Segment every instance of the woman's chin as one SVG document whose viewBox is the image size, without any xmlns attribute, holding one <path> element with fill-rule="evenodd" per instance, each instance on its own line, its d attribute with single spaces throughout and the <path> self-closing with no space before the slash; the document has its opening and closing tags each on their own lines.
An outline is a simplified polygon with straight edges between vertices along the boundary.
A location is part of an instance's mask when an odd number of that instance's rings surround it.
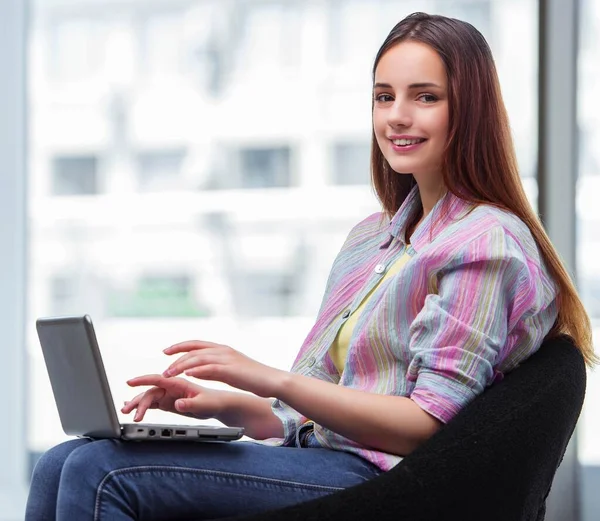
<svg viewBox="0 0 600 521">
<path fill-rule="evenodd" d="M 389 163 L 393 171 L 399 174 L 403 175 L 407 175 L 412 174 L 415 172 L 415 168 L 412 166 L 405 163 L 403 164 L 396 163 L 398 164 Z"/>
</svg>

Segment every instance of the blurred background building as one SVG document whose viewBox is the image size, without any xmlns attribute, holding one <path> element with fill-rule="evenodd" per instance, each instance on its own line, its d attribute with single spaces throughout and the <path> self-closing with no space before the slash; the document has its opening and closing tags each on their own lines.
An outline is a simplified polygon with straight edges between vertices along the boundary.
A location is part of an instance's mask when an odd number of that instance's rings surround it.
<svg viewBox="0 0 600 521">
<path fill-rule="evenodd" d="M 376 51 L 395 23 L 414 10 L 443 14 L 470 21 L 485 35 L 494 52 L 512 125 L 522 177 L 532 204 L 537 207 L 538 57 L 538 1 L 525 0 L 31 0 L 29 12 L 28 59 L 28 258 L 26 316 L 28 418 L 27 445 L 33 455 L 64 439 L 33 324 L 37 316 L 88 313 L 93 317 L 116 404 L 134 395 L 124 380 L 139 373 L 160 371 L 168 364 L 160 350 L 176 341 L 193 338 L 225 342 L 271 365 L 288 369 L 316 314 L 330 266 L 351 226 L 379 208 L 369 183 L 371 68 Z M 579 173 L 577 202 L 579 286 L 591 316 L 600 317 L 600 205 L 600 105 L 596 93 L 600 85 L 600 0 L 582 0 L 579 60 Z M 588 400 L 579 428 L 579 458 L 584 467 L 600 466 L 600 406 Z M 592 373 L 587 396 L 593 396 L 600 384 Z M 163 420 L 161 413 L 151 412 L 150 420 Z"/>
<path fill-rule="evenodd" d="M 501 29 L 508 22 L 524 36 L 535 32 L 535 2 L 478 0 L 413 2 L 402 0 L 361 1 L 133 0 L 39 0 L 33 3 L 30 55 L 30 261 L 28 305 L 30 324 L 40 315 L 90 313 L 95 320 L 118 400 L 131 394 L 123 384 L 139 357 L 153 357 L 163 345 L 191 336 L 222 340 L 275 364 L 288 368 L 315 316 L 331 263 L 352 225 L 379 208 L 369 183 L 371 68 L 375 53 L 392 26 L 415 9 L 445 13 L 470 21 L 486 34 L 494 48 L 511 110 L 520 163 L 535 203 L 536 41 L 531 38 L 515 42 L 514 34 Z M 30 390 L 36 421 L 47 428 L 31 430 L 31 448 L 41 451 L 62 437 L 35 331 L 29 328 Z"/>
</svg>

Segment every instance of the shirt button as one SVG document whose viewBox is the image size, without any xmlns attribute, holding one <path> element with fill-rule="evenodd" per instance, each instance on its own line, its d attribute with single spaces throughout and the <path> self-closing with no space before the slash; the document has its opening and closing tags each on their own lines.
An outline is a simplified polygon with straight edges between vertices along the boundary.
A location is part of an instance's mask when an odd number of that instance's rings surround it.
<svg viewBox="0 0 600 521">
<path fill-rule="evenodd" d="M 307 361 L 307 365 L 310 367 L 312 367 L 314 366 L 316 362 L 316 358 L 314 357 L 310 357 Z"/>
<path fill-rule="evenodd" d="M 347 311 L 346 309 L 342 315 L 342 318 L 346 319 L 347 318 L 350 316 L 351 312 L 348 308 Z"/>
<path fill-rule="evenodd" d="M 383 273 L 385 270 L 385 265 L 381 264 L 379 264 L 375 267 L 374 271 L 379 274 Z"/>
</svg>

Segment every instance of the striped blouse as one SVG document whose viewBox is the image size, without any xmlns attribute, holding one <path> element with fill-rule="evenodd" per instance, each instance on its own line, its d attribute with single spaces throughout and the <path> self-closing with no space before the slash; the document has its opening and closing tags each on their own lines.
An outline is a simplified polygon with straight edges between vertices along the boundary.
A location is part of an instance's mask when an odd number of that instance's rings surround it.
<svg viewBox="0 0 600 521">
<path fill-rule="evenodd" d="M 408 246 L 404 235 L 407 223 L 421 205 L 416 186 L 391 221 L 387 223 L 382 213 L 372 214 L 353 228 L 333 264 L 316 322 L 303 343 L 291 371 L 367 392 L 408 397 L 424 410 L 445 423 L 471 400 L 537 350 L 557 317 L 557 287 L 545 267 L 535 242 L 527 226 L 513 214 L 487 205 L 474 206 L 449 193 L 442 198 L 414 232 Z M 315 425 L 315 436 L 324 447 L 358 454 L 384 470 L 390 470 L 402 457 L 367 448 L 320 425 Z M 342 325 L 362 303 L 366 295 L 370 295 L 353 328 L 344 367 L 340 375 L 328 352 Z M 275 444 L 294 445 L 299 427 L 308 419 L 279 400 L 274 400 L 273 409 L 284 425 L 284 440 L 267 440 Z M 407 252 L 411 257 L 399 272 L 378 284 L 392 264 Z"/>
</svg>

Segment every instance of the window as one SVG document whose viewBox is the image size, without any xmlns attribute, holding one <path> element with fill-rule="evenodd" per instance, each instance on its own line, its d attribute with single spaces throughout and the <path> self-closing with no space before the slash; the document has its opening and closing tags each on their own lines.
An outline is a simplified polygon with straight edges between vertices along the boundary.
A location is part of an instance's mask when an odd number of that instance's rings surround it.
<svg viewBox="0 0 600 521">
<path fill-rule="evenodd" d="M 73 306 L 76 305 L 77 289 L 75 280 L 71 277 L 64 275 L 57 275 L 52 278 L 50 282 L 50 298 L 52 313 L 54 315 L 67 315 L 74 312 Z"/>
<path fill-rule="evenodd" d="M 110 295 L 108 303 L 108 315 L 114 317 L 181 317 L 208 316 L 208 311 L 198 303 L 194 294 L 192 277 L 185 275 L 144 275 L 139 278 L 133 287 L 123 286 L 114 288 Z"/>
<path fill-rule="evenodd" d="M 239 315 L 250 318 L 255 318 L 267 316 L 279 317 L 292 315 L 293 300 L 296 292 L 294 276 L 287 270 L 260 270 L 253 271 L 245 270 L 242 274 L 242 291 L 237 292 L 239 297 L 235 304 Z"/>
<path fill-rule="evenodd" d="M 181 170 L 186 154 L 185 150 L 153 150 L 148 152 L 140 153 L 137 158 L 138 174 L 139 186 L 141 191 L 157 191 L 183 188 Z"/>
<path fill-rule="evenodd" d="M 89 260 L 84 256 L 80 256 L 81 250 L 85 249 L 82 239 L 72 241 L 66 232 L 61 239 L 66 243 L 71 243 L 64 250 L 65 254 L 71 256 L 71 264 L 61 267 L 59 271 L 48 274 L 48 302 L 46 306 L 48 310 L 45 314 L 50 315 L 78 315 L 86 313 L 96 316 L 100 316 L 104 314 L 105 301 L 106 297 L 105 282 L 102 277 L 96 274 L 89 268 L 84 267 Z"/>
<path fill-rule="evenodd" d="M 58 156 L 53 158 L 52 163 L 52 191 L 53 195 L 91 195 L 99 193 L 98 164 L 98 157 L 90 155 L 88 156 Z"/>
<path fill-rule="evenodd" d="M 280 188 L 290 187 L 294 185 L 291 164 L 291 151 L 289 147 L 282 146 L 274 147 L 260 147 L 233 149 L 229 147 L 223 147 L 221 154 L 221 159 L 217 158 L 215 162 L 216 166 L 212 169 L 212 177 L 207 187 L 215 189 L 247 189 Z"/>
<path fill-rule="evenodd" d="M 290 162 L 290 149 L 287 147 L 280 147 L 276 148 L 252 149 L 242 149 L 240 152 L 240 166 L 241 184 L 243 188 L 288 187 L 292 185 Z"/>
<path fill-rule="evenodd" d="M 334 145 L 333 150 L 334 161 L 333 162 L 333 183 L 339 185 L 354 185 L 369 184 L 370 180 L 370 143 L 366 142 L 356 142 L 354 143 L 338 143 Z"/>
</svg>

